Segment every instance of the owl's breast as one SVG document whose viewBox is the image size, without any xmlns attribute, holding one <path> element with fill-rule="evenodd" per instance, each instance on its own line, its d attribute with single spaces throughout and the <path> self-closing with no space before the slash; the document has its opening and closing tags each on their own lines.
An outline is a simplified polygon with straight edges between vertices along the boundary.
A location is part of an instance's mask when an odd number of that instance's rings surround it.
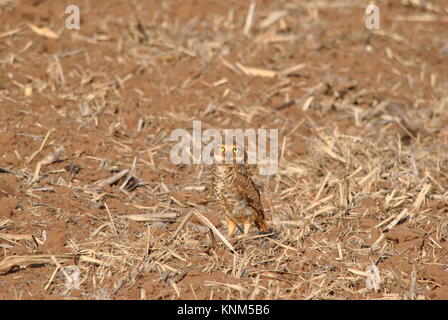
<svg viewBox="0 0 448 320">
<path fill-rule="evenodd" d="M 232 199 L 237 198 L 236 190 L 234 186 L 234 176 L 232 171 L 223 166 L 216 166 L 213 171 L 213 188 L 218 201 L 222 205 L 226 207 L 232 206 Z"/>
</svg>

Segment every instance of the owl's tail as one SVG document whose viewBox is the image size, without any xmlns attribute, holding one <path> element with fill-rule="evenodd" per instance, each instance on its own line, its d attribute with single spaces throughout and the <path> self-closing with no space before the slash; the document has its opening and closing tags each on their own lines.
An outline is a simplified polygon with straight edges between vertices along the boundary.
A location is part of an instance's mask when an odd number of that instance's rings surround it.
<svg viewBox="0 0 448 320">
<path fill-rule="evenodd" d="M 260 217 L 261 218 L 259 218 L 255 220 L 255 224 L 259 230 L 263 231 L 261 232 L 269 233 L 269 229 L 267 224 L 266 224 L 265 220 Z"/>
</svg>

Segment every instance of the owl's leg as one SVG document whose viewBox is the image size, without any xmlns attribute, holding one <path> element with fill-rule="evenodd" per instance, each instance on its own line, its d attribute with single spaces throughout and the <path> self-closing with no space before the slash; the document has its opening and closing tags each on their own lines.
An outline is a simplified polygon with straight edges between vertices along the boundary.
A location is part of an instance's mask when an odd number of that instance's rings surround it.
<svg viewBox="0 0 448 320">
<path fill-rule="evenodd" d="M 227 218 L 228 231 L 228 235 L 229 237 L 233 235 L 235 232 L 237 226 L 232 220 Z"/>
<path fill-rule="evenodd" d="M 246 220 L 244 223 L 244 234 L 247 235 L 252 225 L 252 222 L 250 220 Z"/>
</svg>

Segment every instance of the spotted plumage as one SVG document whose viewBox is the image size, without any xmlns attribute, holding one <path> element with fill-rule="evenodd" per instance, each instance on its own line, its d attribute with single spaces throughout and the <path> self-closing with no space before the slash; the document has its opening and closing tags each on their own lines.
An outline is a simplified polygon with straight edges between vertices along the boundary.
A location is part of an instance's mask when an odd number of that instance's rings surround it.
<svg viewBox="0 0 448 320">
<path fill-rule="evenodd" d="M 254 224 L 260 231 L 267 232 L 269 230 L 265 221 L 264 211 L 261 203 L 260 192 L 250 176 L 244 163 L 247 162 L 247 156 L 244 150 L 234 145 L 222 145 L 215 150 L 214 161 L 212 168 L 213 187 L 215 195 L 223 213 L 225 214 L 228 225 L 228 236 L 233 235 L 238 225 L 242 224 L 244 227 L 244 232 L 246 235 Z M 233 163 L 225 163 L 226 156 Z"/>
</svg>

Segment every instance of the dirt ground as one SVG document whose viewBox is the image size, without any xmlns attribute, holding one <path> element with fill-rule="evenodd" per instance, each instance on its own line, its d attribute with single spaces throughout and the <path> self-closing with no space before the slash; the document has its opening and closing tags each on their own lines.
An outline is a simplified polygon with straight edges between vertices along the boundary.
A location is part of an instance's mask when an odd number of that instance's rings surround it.
<svg viewBox="0 0 448 320">
<path fill-rule="evenodd" d="M 362 19 L 369 1 L 300 1 L 296 0 L 256 1 L 251 15 L 250 2 L 233 0 L 85 1 L 16 0 L 0 3 L 0 299 L 448 299 L 448 5 L 446 1 L 400 0 L 374 1 L 380 10 L 380 30 L 367 30 Z M 254 229 L 249 237 L 230 238 L 227 246 L 196 213 L 200 213 L 223 234 L 228 230 L 211 191 L 209 165 L 174 165 L 170 160 L 170 134 L 176 128 L 192 129 L 193 120 L 200 120 L 203 128 L 270 128 L 279 130 L 279 169 L 276 175 L 263 176 L 252 170 L 255 183 L 260 187 L 268 223 L 275 231 L 275 237 L 257 236 Z M 79 31 L 66 29 L 67 5 L 79 6 L 81 22 Z M 112 184 L 104 180 L 119 173 L 123 176 Z"/>
</svg>

